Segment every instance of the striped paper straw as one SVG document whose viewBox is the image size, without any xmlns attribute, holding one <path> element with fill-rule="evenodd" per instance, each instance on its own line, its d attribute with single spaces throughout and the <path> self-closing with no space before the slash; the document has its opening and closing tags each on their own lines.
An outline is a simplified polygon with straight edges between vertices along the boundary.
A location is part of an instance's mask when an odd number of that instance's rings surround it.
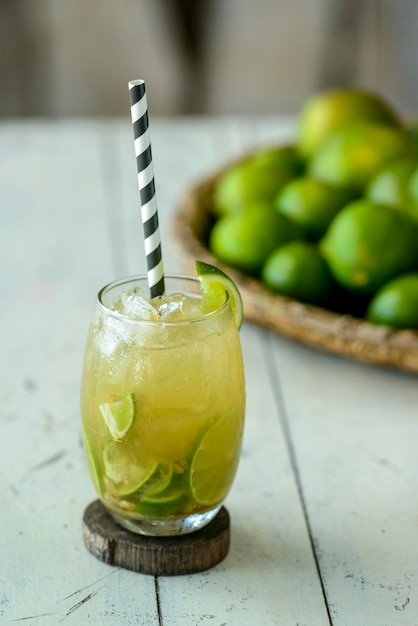
<svg viewBox="0 0 418 626">
<path fill-rule="evenodd" d="M 144 242 L 148 273 L 148 281 L 151 297 L 155 297 L 163 294 L 165 289 L 157 206 L 151 148 L 145 84 L 143 80 L 134 80 L 128 82 L 130 97 L 132 122 L 133 126 L 135 151 L 137 165 L 138 183 L 141 205 L 141 215 L 144 233 Z"/>
</svg>

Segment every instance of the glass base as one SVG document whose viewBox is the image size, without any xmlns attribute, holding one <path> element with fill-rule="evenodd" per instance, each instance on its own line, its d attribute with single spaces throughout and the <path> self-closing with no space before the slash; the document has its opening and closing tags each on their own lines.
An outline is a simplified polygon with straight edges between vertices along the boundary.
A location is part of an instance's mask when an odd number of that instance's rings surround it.
<svg viewBox="0 0 418 626">
<path fill-rule="evenodd" d="M 124 517 L 113 511 L 108 511 L 119 525 L 130 531 L 138 534 L 150 536 L 172 536 L 188 534 L 199 530 L 211 522 L 220 510 L 221 505 L 204 513 L 199 513 L 190 515 L 185 518 L 177 518 L 155 519 L 149 518 L 135 519 Z"/>
</svg>

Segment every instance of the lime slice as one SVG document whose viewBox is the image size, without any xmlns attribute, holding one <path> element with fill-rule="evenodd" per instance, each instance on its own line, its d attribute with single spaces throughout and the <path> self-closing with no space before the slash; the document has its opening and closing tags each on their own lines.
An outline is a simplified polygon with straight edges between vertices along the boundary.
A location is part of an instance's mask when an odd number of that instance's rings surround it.
<svg viewBox="0 0 418 626">
<path fill-rule="evenodd" d="M 230 299 L 233 312 L 238 329 L 241 327 L 243 319 L 243 305 L 241 296 L 237 287 L 230 277 L 225 274 L 222 270 L 204 262 L 200 261 L 196 261 L 196 270 L 200 280 L 203 297 L 202 301 L 204 308 L 208 311 L 215 310 L 223 304 L 226 291 Z"/>
<path fill-rule="evenodd" d="M 82 433 L 82 437 L 85 454 L 86 461 L 90 476 L 94 486 L 98 494 L 101 495 L 103 490 L 102 487 L 102 479 L 99 470 L 99 466 L 97 458 L 89 440 L 83 426 Z"/>
<path fill-rule="evenodd" d="M 122 440 L 129 431 L 133 424 L 135 419 L 135 399 L 133 393 L 130 393 L 123 399 L 112 402 L 99 405 L 100 411 L 111 434 L 113 439 L 118 441 Z"/>
<path fill-rule="evenodd" d="M 238 436 L 229 418 L 223 418 L 218 421 L 205 433 L 193 458 L 190 470 L 190 487 L 195 502 L 202 505 L 214 505 L 220 503 L 226 496 L 232 479 L 235 468 L 233 461 L 238 443 L 234 438 Z"/>
<path fill-rule="evenodd" d="M 144 499 L 158 497 L 169 485 L 173 476 L 173 464 L 165 464 L 159 463 L 153 473 L 146 482 L 141 487 L 141 491 L 143 491 Z"/>
<path fill-rule="evenodd" d="M 175 488 L 167 490 L 163 493 L 152 495 L 147 494 L 143 495 L 142 500 L 145 502 L 159 505 L 164 506 L 173 503 L 181 498 L 184 494 L 183 488 L 176 486 Z"/>
<path fill-rule="evenodd" d="M 114 483 L 117 488 L 119 495 L 129 495 L 134 493 L 147 483 L 157 469 L 158 465 L 156 461 L 149 459 L 143 461 L 139 463 L 134 451 L 123 442 L 113 441 L 109 441 L 105 446 L 103 450 L 103 464 L 106 476 Z"/>
<path fill-rule="evenodd" d="M 137 506 L 138 513 L 147 517 L 165 518 L 173 516 L 178 516 L 183 514 L 191 508 L 187 506 L 187 499 L 184 490 L 178 486 L 175 487 L 171 486 L 164 493 L 157 496 L 149 497 L 142 497 Z"/>
<path fill-rule="evenodd" d="M 145 489 L 141 490 L 140 501 L 138 504 L 138 512 L 146 516 L 151 516 L 164 517 L 179 514 L 184 510 L 184 507 L 187 502 L 187 497 L 186 492 L 188 487 L 184 485 L 183 477 L 178 475 L 173 472 L 171 481 L 164 489 L 158 492 L 150 492 Z"/>
</svg>

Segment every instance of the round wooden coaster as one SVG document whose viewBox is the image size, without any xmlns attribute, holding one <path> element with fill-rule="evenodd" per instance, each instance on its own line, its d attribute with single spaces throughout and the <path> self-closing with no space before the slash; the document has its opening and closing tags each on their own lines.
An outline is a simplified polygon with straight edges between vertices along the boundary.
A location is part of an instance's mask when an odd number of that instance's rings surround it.
<svg viewBox="0 0 418 626">
<path fill-rule="evenodd" d="M 107 511 L 100 501 L 96 500 L 86 508 L 83 518 L 83 537 L 86 548 L 98 559 L 108 564 L 121 567 L 141 573 L 162 576 L 184 575 L 204 571 L 214 566 L 225 558 L 229 550 L 230 540 L 230 518 L 227 509 L 223 506 L 215 518 L 201 530 L 185 535 L 169 537 L 152 537 L 135 534 L 121 527 Z"/>
</svg>

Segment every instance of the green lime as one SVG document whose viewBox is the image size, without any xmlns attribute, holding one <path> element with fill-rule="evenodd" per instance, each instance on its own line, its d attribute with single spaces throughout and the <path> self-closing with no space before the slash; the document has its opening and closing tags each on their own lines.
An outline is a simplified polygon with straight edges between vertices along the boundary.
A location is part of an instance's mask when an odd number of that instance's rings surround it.
<svg viewBox="0 0 418 626">
<path fill-rule="evenodd" d="M 300 227 L 307 239 L 316 240 L 323 236 L 330 222 L 339 210 L 352 199 L 351 194 L 343 190 L 330 187 L 326 184 L 309 177 L 305 176 L 294 179 L 285 185 L 275 198 L 275 207 L 281 214 Z"/>
<path fill-rule="evenodd" d="M 400 125 L 399 118 L 393 109 L 379 96 L 363 90 L 344 88 L 323 91 L 310 98 L 305 104 L 300 113 L 298 123 L 298 145 L 302 154 L 311 157 L 331 134 L 354 122 L 367 121 L 387 124 L 396 126 Z"/>
<path fill-rule="evenodd" d="M 103 450 L 103 465 L 106 476 L 117 486 L 119 495 L 130 495 L 137 491 L 147 483 L 158 469 L 158 464 L 155 460 L 149 459 L 144 459 L 138 460 L 136 450 L 123 442 L 116 441 L 112 440 L 106 444 Z"/>
<path fill-rule="evenodd" d="M 215 256 L 222 261 L 250 275 L 258 276 L 266 258 L 275 248 L 288 241 L 300 237 L 300 229 L 293 224 L 273 208 L 264 204 L 258 204 L 244 210 L 231 213 L 220 218 L 215 224 L 210 234 L 209 246 Z"/>
<path fill-rule="evenodd" d="M 126 397 L 107 403 L 101 404 L 99 407 L 100 411 L 111 434 L 113 439 L 118 441 L 122 440 L 132 427 L 135 419 L 135 399 L 133 393 L 129 393 Z"/>
<path fill-rule="evenodd" d="M 226 496 L 230 485 L 231 475 L 231 463 L 234 457 L 237 444 L 232 422 L 227 416 L 217 421 L 203 436 L 191 462 L 190 471 L 190 487 L 193 498 L 196 503 L 209 506 L 219 504 Z"/>
<path fill-rule="evenodd" d="M 241 327 L 243 319 L 243 305 L 241 295 L 233 280 L 220 269 L 201 261 L 196 261 L 196 270 L 200 280 L 203 296 L 202 300 L 205 311 L 210 311 L 215 310 L 221 306 L 225 300 L 225 292 L 228 294 L 235 319 L 238 329 Z"/>
<path fill-rule="evenodd" d="M 99 463 L 97 457 L 93 448 L 91 444 L 83 427 L 82 431 L 82 435 L 83 445 L 85 453 L 86 461 L 89 473 L 94 486 L 98 494 L 101 495 L 103 490 L 102 478 L 99 469 Z"/>
<path fill-rule="evenodd" d="M 411 125 L 409 127 L 409 133 L 411 137 L 415 147 L 415 153 L 418 157 L 418 119 L 415 119 Z"/>
<path fill-rule="evenodd" d="M 376 293 L 369 306 L 366 315 L 367 319 L 376 324 L 381 324 L 400 329 L 414 329 L 418 328 L 418 273 L 412 273 L 397 277 L 387 283 Z"/>
<path fill-rule="evenodd" d="M 303 164 L 299 155 L 293 147 L 283 147 L 275 149 L 262 149 L 247 159 L 227 169 L 219 178 L 215 186 L 213 203 L 215 212 L 220 215 L 243 209 L 255 202 L 271 202 L 283 184 L 301 173 Z"/>
<path fill-rule="evenodd" d="M 386 206 L 373 203 L 365 198 L 349 204 L 335 217 L 320 245 L 323 254 L 336 280 L 347 289 L 366 294 L 373 294 L 385 283 L 397 275 L 416 269 L 418 264 L 417 228 L 407 216 Z"/>
<path fill-rule="evenodd" d="M 408 207 L 408 213 L 411 218 L 414 222 L 418 224 L 418 167 L 416 167 L 411 174 L 408 184 L 408 196 L 409 200 Z"/>
<path fill-rule="evenodd" d="M 264 284 L 274 291 L 303 302 L 322 306 L 328 303 L 331 299 L 334 287 L 334 282 L 326 262 L 314 244 L 303 241 L 293 241 L 274 251 L 268 258 L 262 270 L 262 280 Z"/>
<path fill-rule="evenodd" d="M 361 193 L 373 175 L 382 167 L 391 160 L 412 154 L 412 142 L 407 133 L 396 127 L 366 123 L 360 123 L 345 128 L 329 137 L 312 159 L 309 171 L 311 176 L 334 187 L 350 189 L 354 192 Z"/>
<path fill-rule="evenodd" d="M 366 188 L 365 196 L 375 203 L 387 205 L 402 211 L 407 212 L 410 204 L 410 199 L 408 191 L 409 183 L 412 173 L 418 164 L 416 158 L 412 157 L 406 157 L 390 162 L 377 171 L 370 181 Z"/>
</svg>

